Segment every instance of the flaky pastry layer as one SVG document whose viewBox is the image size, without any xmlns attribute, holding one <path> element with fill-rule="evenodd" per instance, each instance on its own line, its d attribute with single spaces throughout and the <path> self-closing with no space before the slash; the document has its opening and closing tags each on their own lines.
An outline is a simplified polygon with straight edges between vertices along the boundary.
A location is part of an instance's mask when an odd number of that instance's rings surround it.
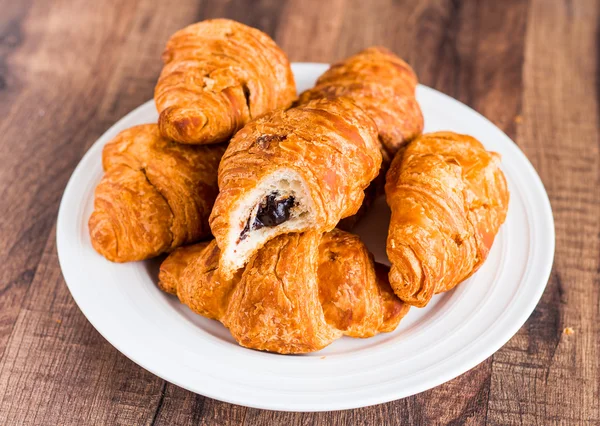
<svg viewBox="0 0 600 426">
<path fill-rule="evenodd" d="M 155 101 L 159 115 L 159 126 L 163 135 L 180 143 L 199 144 L 225 142 L 248 121 L 274 109 L 289 107 L 296 95 L 295 84 L 290 65 L 286 56 L 269 36 L 260 31 L 237 22 L 225 19 L 214 19 L 200 22 L 189 26 L 172 35 L 163 54 L 164 66 L 155 89 Z"/>
<path fill-rule="evenodd" d="M 415 73 L 408 64 L 388 50 L 382 47 L 370 47 L 331 66 L 317 81 L 315 87 L 304 92 L 300 95 L 298 103 L 302 104 L 314 99 L 329 97 L 344 96 L 349 98 L 365 111 L 375 122 L 378 128 L 382 151 L 384 159 L 391 159 L 402 145 L 420 135 L 423 129 L 423 116 L 415 97 L 415 92 L 418 81 Z"/>
<path fill-rule="evenodd" d="M 357 212 L 364 197 L 363 191 L 377 175 L 381 164 L 381 158 L 375 124 L 359 107 L 346 98 L 316 100 L 295 108 L 273 112 L 249 123 L 232 138 L 219 167 L 219 194 L 210 218 L 210 225 L 221 252 L 220 272 L 225 276 L 230 276 L 245 264 L 253 253 L 271 239 L 283 233 L 313 230 L 321 232 L 331 231 L 341 219 Z"/>
<path fill-rule="evenodd" d="M 392 266 L 389 277 L 392 286 L 397 296 L 408 304 L 420 307 L 425 306 L 434 294 L 450 290 L 474 273 L 486 259 L 495 237 L 507 214 L 509 195 L 505 178 L 500 168 L 500 154 L 486 151 L 482 144 L 473 137 L 449 132 L 438 132 L 423 135 L 411 143 L 395 157 L 388 172 L 385 189 L 387 201 L 392 211 L 387 243 L 387 253 Z"/>
<path fill-rule="evenodd" d="M 239 271 L 232 280 L 223 280 L 218 271 L 219 248 L 214 241 L 178 249 L 162 263 L 159 278 L 159 285 L 163 290 L 178 296 L 181 302 L 199 314 L 223 322 L 241 346 L 285 354 L 311 352 L 321 349 L 343 335 L 355 337 L 369 337 L 381 332 L 393 331 L 409 309 L 393 293 L 387 280 L 387 267 L 374 263 L 372 257 L 358 237 L 336 229 L 322 236 L 315 232 L 282 235 L 272 240 L 256 253 L 244 269 Z"/>
<path fill-rule="evenodd" d="M 195 242 L 210 235 L 208 218 L 218 192 L 217 179 L 218 164 L 225 150 L 225 145 L 197 146 L 187 146 L 175 143 L 162 137 L 155 123 L 133 127 L 120 133 L 103 148 L 103 167 L 106 172 L 95 190 L 94 210 L 89 220 L 89 229 L 92 245 L 97 251 L 111 261 L 120 262 L 143 260 L 171 250 L 181 245 Z"/>
</svg>

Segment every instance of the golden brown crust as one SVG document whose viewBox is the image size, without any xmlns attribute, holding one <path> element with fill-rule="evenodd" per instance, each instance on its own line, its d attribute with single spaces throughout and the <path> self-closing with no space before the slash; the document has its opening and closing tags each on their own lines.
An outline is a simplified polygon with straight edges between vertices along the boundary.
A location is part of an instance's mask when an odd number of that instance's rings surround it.
<svg viewBox="0 0 600 426">
<path fill-rule="evenodd" d="M 320 235 L 314 233 L 283 235 L 267 244 L 250 260 L 238 284 L 232 294 L 227 313 L 223 319 L 223 323 L 242 346 L 279 353 L 304 353 L 319 350 L 341 336 L 342 332 L 327 323 L 319 300 L 317 269 L 318 244 Z"/>
<path fill-rule="evenodd" d="M 165 261 L 160 267 L 160 282 L 175 278 L 172 282 L 185 283 L 185 285 L 175 285 L 176 293 L 182 303 L 186 305 L 194 312 L 212 319 L 219 319 L 225 316 L 230 294 L 234 287 L 236 280 L 223 280 L 218 274 L 218 262 L 219 250 L 214 240 L 178 249 L 168 257 L 169 262 Z M 181 269 L 186 259 L 188 263 Z"/>
<path fill-rule="evenodd" d="M 148 181 L 143 171 L 133 169 L 125 165 L 118 165 L 105 174 L 95 190 L 94 211 L 89 220 L 89 229 L 91 241 L 95 250 L 111 261 L 120 262 L 140 260 L 158 255 L 168 249 L 172 240 L 171 227 L 173 217 L 168 204 L 162 195 Z"/>
<path fill-rule="evenodd" d="M 401 320 L 408 312 L 410 305 L 403 302 L 396 296 L 389 282 L 389 275 L 390 267 L 379 263 L 375 263 L 375 271 L 377 283 L 379 291 L 381 310 L 383 317 L 382 323 L 379 327 L 379 332 L 390 332 L 395 330 Z"/>
<path fill-rule="evenodd" d="M 348 97 L 372 117 L 378 128 L 384 159 L 393 157 L 402 145 L 420 135 L 423 129 L 423 117 L 415 96 L 415 90 L 418 82 L 415 74 L 411 67 L 401 59 L 383 47 L 370 47 L 334 65 L 318 79 L 315 87 L 304 92 L 300 96 L 298 103 L 305 103 L 313 99 L 341 96 Z"/>
<path fill-rule="evenodd" d="M 387 281 L 387 268 L 374 263 L 371 256 L 358 237 L 338 230 L 323 235 L 313 232 L 281 235 L 267 243 L 231 281 L 222 281 L 216 271 L 218 250 L 214 241 L 208 244 L 180 248 L 170 255 L 161 266 L 159 287 L 173 294 L 174 287 L 181 301 L 199 314 L 222 321 L 242 346 L 281 353 L 304 353 L 321 349 L 343 334 L 355 337 L 367 337 L 394 329 L 409 309 L 393 293 Z"/>
<path fill-rule="evenodd" d="M 370 337 L 380 332 L 393 330 L 408 310 L 408 306 L 395 297 L 385 274 L 378 274 L 372 257 L 358 236 L 335 229 L 322 237 L 319 248 L 319 261 L 318 272 L 320 301 L 328 323 L 352 337 Z M 377 269 L 386 271 L 386 266 L 378 264 Z"/>
<path fill-rule="evenodd" d="M 177 295 L 177 283 L 182 279 L 182 275 L 192 261 L 194 261 L 202 256 L 210 242 L 201 242 L 199 243 L 180 247 L 174 251 L 169 256 L 169 262 L 162 262 L 160 269 L 160 279 L 158 283 L 159 288 L 164 291 L 171 294 Z"/>
<path fill-rule="evenodd" d="M 408 304 L 421 307 L 426 305 L 434 294 L 450 290 L 475 272 L 486 259 L 496 234 L 506 217 L 509 195 L 504 176 L 499 167 L 500 155 L 486 151 L 479 141 L 469 136 L 448 132 L 438 132 L 424 135 L 411 143 L 396 156 L 387 175 L 386 198 L 392 212 L 387 244 L 387 253 L 392 265 L 389 278 L 396 295 Z"/>
<path fill-rule="evenodd" d="M 288 107 L 296 96 L 295 85 L 288 59 L 271 38 L 262 32 L 237 22 L 225 19 L 215 19 L 200 22 L 189 26 L 172 35 L 163 54 L 165 64 L 155 89 L 155 102 L 160 115 L 159 124 L 162 134 L 169 138 L 182 143 L 197 144 L 225 142 L 248 121 L 274 109 Z"/>
<path fill-rule="evenodd" d="M 240 225 L 230 223 L 230 213 L 238 206 L 242 199 L 264 179 L 283 168 L 294 170 L 306 182 L 314 208 L 314 218 L 309 228 L 297 230 L 302 231 L 310 229 L 325 232 L 333 229 L 340 220 L 357 212 L 361 205 L 364 195 L 363 191 L 376 176 L 381 165 L 381 155 L 378 148 L 376 128 L 372 120 L 352 102 L 344 98 L 324 99 L 312 101 L 304 105 L 284 111 L 280 110 L 266 115 L 247 124 L 231 141 L 219 167 L 219 194 L 210 218 L 211 229 L 222 251 L 226 250 L 231 226 Z"/>
<path fill-rule="evenodd" d="M 119 262 L 143 260 L 173 249 L 183 244 L 194 242 L 209 235 L 208 218 L 218 191 L 217 180 L 217 168 L 225 147 L 221 145 L 191 147 L 178 144 L 164 139 L 155 124 L 134 126 L 122 132 L 105 146 L 103 153 L 104 176 L 96 189 L 94 209 L 89 222 L 90 235 L 94 248 L 109 260 Z"/>
</svg>

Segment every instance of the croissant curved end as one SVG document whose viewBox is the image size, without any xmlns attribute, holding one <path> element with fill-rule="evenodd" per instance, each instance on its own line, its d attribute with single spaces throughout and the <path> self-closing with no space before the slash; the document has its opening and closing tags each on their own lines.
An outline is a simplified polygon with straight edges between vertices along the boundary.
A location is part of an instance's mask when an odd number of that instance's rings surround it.
<svg viewBox="0 0 600 426">
<path fill-rule="evenodd" d="M 114 226 L 109 219 L 96 212 L 93 212 L 89 219 L 88 224 L 91 242 L 94 249 L 99 253 L 109 260 L 115 262 L 124 262 L 124 260 L 120 259 L 118 253 L 118 243 L 117 233 Z"/>
<path fill-rule="evenodd" d="M 418 258 L 410 247 L 403 245 L 395 245 L 394 250 L 394 259 L 389 259 L 393 262 L 389 275 L 390 283 L 396 295 L 407 304 L 418 307 L 425 307 L 433 295 L 433 287 L 426 284 L 426 275 Z"/>
<path fill-rule="evenodd" d="M 158 123 L 161 133 L 165 136 L 173 140 L 183 143 L 193 144 L 198 143 L 214 143 L 221 142 L 227 138 L 207 140 L 207 132 L 204 130 L 208 123 L 208 119 L 203 111 L 199 108 L 195 108 L 176 106 L 171 106 L 161 112 L 159 118 Z"/>
</svg>

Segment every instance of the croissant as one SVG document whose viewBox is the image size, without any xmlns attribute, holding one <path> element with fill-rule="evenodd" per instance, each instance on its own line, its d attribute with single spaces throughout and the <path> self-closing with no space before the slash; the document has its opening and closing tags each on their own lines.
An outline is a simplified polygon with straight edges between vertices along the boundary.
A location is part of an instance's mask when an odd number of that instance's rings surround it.
<svg viewBox="0 0 600 426">
<path fill-rule="evenodd" d="M 300 95 L 298 103 L 302 104 L 311 100 L 326 97 L 347 96 L 373 118 L 378 128 L 384 162 L 387 158 L 391 159 L 401 146 L 421 134 L 423 129 L 423 116 L 415 97 L 415 90 L 418 82 L 415 74 L 411 67 L 401 59 L 383 47 L 371 47 L 334 65 L 318 79 L 315 87 L 304 92 Z"/>
<path fill-rule="evenodd" d="M 295 83 L 288 59 L 269 36 L 258 30 L 228 19 L 213 19 L 193 24 L 175 33 L 169 40 L 163 54 L 164 66 L 155 89 L 155 101 L 159 115 L 160 132 L 166 137 L 181 143 L 196 144 L 216 143 L 226 141 L 248 121 L 274 109 L 288 107 L 296 97 Z"/>
<path fill-rule="evenodd" d="M 316 230 L 322 233 L 333 229 L 340 220 L 357 212 L 364 197 L 363 191 L 377 174 L 381 163 L 375 123 L 358 107 L 346 98 L 316 100 L 292 109 L 275 111 L 247 124 L 230 142 L 219 167 L 219 194 L 210 218 L 210 225 L 221 252 L 220 268 L 223 275 L 229 277 L 246 263 L 250 256 L 268 240 L 283 233 Z"/>
<path fill-rule="evenodd" d="M 355 337 L 369 337 L 381 332 L 393 331 L 409 309 L 393 293 L 387 281 L 387 267 L 374 263 L 372 257 L 358 237 L 336 229 L 324 235 L 315 232 L 284 234 L 270 241 L 252 257 L 246 268 L 237 272 L 232 280 L 223 280 L 218 271 L 219 248 L 214 241 L 181 248 L 172 253 L 161 265 L 158 284 L 163 290 L 178 296 L 181 302 L 198 314 L 221 321 L 242 346 L 284 354 L 313 352 L 321 349 L 343 335 Z"/>
<path fill-rule="evenodd" d="M 387 254 L 392 265 L 389 278 L 396 295 L 406 303 L 420 307 L 426 306 L 434 294 L 450 290 L 474 273 L 486 259 L 495 237 L 507 214 L 509 195 L 505 178 L 500 168 L 500 154 L 486 151 L 480 142 L 469 136 L 448 132 L 438 132 L 424 135 L 413 141 L 395 157 L 388 172 L 385 189 L 387 202 L 392 212 L 387 242 Z"/>
<path fill-rule="evenodd" d="M 130 128 L 120 133 L 103 148 L 103 167 L 106 172 L 95 190 L 94 210 L 89 220 L 89 231 L 92 244 L 96 251 L 111 261 L 120 262 L 143 260 L 171 250 L 181 245 L 194 242 L 210 235 L 208 218 L 218 191 L 217 172 L 219 162 L 225 150 L 225 145 L 197 146 L 188 146 L 177 144 L 162 137 L 156 124 L 147 124 Z"/>
</svg>

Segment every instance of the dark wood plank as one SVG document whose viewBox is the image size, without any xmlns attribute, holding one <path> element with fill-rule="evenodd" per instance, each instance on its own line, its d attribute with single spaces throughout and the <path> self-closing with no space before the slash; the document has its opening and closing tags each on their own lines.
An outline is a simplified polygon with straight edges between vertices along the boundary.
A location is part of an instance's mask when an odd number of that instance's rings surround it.
<svg viewBox="0 0 600 426">
<path fill-rule="evenodd" d="M 42 249 L 40 240 L 36 239 L 37 234 L 47 232 L 52 219 L 50 214 L 42 221 L 24 223 L 20 219 L 23 214 L 22 206 L 18 205 L 16 195 L 27 190 L 27 185 L 14 185 L 14 176 L 27 156 L 27 152 L 34 149 L 32 145 L 8 143 L 11 141 L 0 136 L 0 153 L 6 158 L 0 168 L 0 195 L 4 201 L 0 205 L 0 257 L 8 267 L 0 268 L 0 358 L 4 351 L 6 343 L 13 327 L 23 295 L 31 281 L 40 258 Z M 8 128 L 11 112 L 25 84 L 21 79 L 19 71 L 12 65 L 11 57 L 24 43 L 21 23 L 29 10 L 31 1 L 22 1 L 8 7 L 8 2 L 0 3 L 0 8 L 3 12 L 0 16 L 0 116 L 4 118 L 0 123 L 0 130 Z M 19 129 L 15 128 L 12 137 L 18 137 Z M 15 150 L 14 154 L 8 155 L 10 150 Z"/>
<path fill-rule="evenodd" d="M 489 424 L 600 424 L 600 346 L 600 165 L 600 144 L 598 83 L 599 69 L 598 43 L 600 7 L 596 1 L 563 1 L 549 2 L 534 0 L 528 17 L 522 122 L 518 125 L 518 142 L 542 177 L 552 203 L 556 228 L 556 254 L 552 278 L 544 295 L 534 314 L 523 329 L 494 357 L 488 417 Z M 571 336 L 563 331 L 567 327 L 574 329 Z"/>
<path fill-rule="evenodd" d="M 171 384 L 167 384 L 164 400 L 160 408 L 156 413 L 153 424 L 169 426 L 172 425 L 199 425 L 232 426 L 242 424 L 246 413 L 246 407 L 224 403 L 213 399 L 194 394 Z"/>
<path fill-rule="evenodd" d="M 59 269 L 55 267 L 57 258 L 54 240 L 55 234 L 51 233 L 45 246 L 41 262 L 24 302 L 0 365 L 0 424 L 142 424 L 152 416 L 162 384 L 155 376 L 138 367 L 116 351 L 101 337 L 85 319 L 73 301 L 65 286 Z"/>
</svg>

